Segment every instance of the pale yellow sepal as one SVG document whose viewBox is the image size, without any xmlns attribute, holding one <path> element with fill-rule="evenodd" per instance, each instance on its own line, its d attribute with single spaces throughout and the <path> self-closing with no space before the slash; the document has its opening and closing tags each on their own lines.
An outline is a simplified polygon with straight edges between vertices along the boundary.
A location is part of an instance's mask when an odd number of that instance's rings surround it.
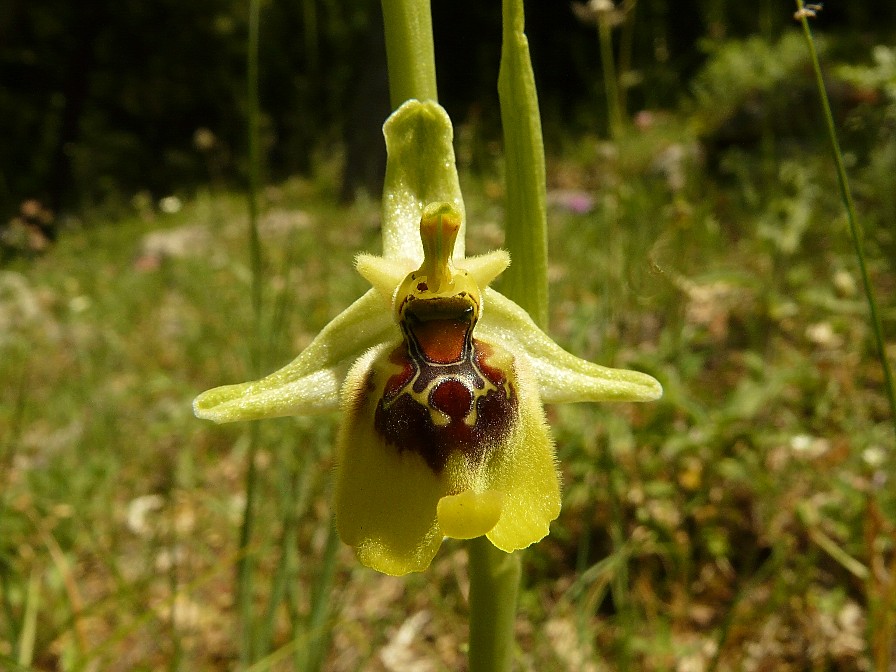
<svg viewBox="0 0 896 672">
<path fill-rule="evenodd" d="M 399 336 L 390 314 L 383 310 L 376 292 L 370 290 L 328 324 L 297 358 L 281 369 L 260 380 L 214 388 L 200 394 L 193 402 L 194 413 L 198 417 L 221 423 L 234 421 L 328 412 L 338 409 L 340 392 L 346 373 L 353 362 L 374 344 Z"/>
<path fill-rule="evenodd" d="M 463 200 L 459 184 L 453 147 L 453 127 L 445 110 L 433 101 L 407 100 L 386 121 L 383 128 L 388 156 L 383 199 L 383 257 L 390 259 L 412 259 L 412 268 L 417 268 L 424 257 L 419 227 L 424 207 L 433 202 L 449 202 L 461 216 L 462 224 L 454 250 L 454 258 L 464 258 L 465 223 Z"/>
<path fill-rule="evenodd" d="M 543 403 L 601 402 L 639 402 L 656 400 L 662 396 L 662 385 L 650 375 L 636 371 L 604 367 L 579 358 L 565 351 L 540 329 L 522 307 L 490 288 L 485 290 L 483 298 L 483 317 L 478 326 L 478 333 L 484 338 L 496 341 L 509 351 L 525 355 L 532 366 Z"/>
<path fill-rule="evenodd" d="M 440 499 L 437 506 L 437 517 L 442 533 L 446 536 L 459 539 L 471 539 L 484 535 L 493 529 L 500 519 L 505 498 L 504 493 L 496 490 L 489 490 L 478 492 L 468 490 L 456 495 L 449 495 Z"/>
</svg>

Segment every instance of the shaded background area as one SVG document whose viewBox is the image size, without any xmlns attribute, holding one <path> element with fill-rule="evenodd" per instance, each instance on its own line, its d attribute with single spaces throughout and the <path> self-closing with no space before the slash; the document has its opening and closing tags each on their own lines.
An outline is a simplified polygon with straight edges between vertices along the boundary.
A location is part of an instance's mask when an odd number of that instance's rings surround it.
<svg viewBox="0 0 896 672">
<path fill-rule="evenodd" d="M 81 2 L 8 0 L 0 10 L 0 113 L 4 138 L 0 148 L 0 218 L 7 219 L 25 199 L 37 199 L 56 212 L 77 210 L 128 198 L 140 190 L 159 197 L 213 181 L 238 184 L 245 173 L 245 62 L 246 7 L 233 0 Z M 272 179 L 310 172 L 317 157 L 339 150 L 347 152 L 344 197 L 361 188 L 376 193 L 383 159 L 380 126 L 389 109 L 378 1 L 370 0 L 276 0 L 263 6 L 260 79 L 267 169 Z M 616 31 L 617 58 L 631 58 L 626 104 L 628 112 L 675 107 L 690 93 L 690 79 L 724 40 L 754 34 L 772 40 L 792 25 L 792 6 L 774 2 L 743 3 L 720 0 L 632 2 L 626 26 Z M 606 117 L 596 28 L 576 20 L 568 2 L 544 0 L 527 3 L 527 25 L 547 134 L 605 132 Z M 434 0 L 433 5 L 440 98 L 457 124 L 472 123 L 483 141 L 499 137 L 495 86 L 500 46 L 500 2 Z M 866 54 L 873 43 L 887 42 L 896 24 L 896 7 L 888 3 L 830 2 L 815 22 L 818 29 L 836 38 L 839 49 Z"/>
</svg>

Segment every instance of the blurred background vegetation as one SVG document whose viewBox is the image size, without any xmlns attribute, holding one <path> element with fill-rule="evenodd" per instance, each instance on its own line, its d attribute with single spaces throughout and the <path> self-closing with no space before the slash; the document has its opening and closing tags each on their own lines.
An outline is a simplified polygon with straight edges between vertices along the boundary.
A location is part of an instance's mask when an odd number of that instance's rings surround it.
<svg viewBox="0 0 896 672">
<path fill-rule="evenodd" d="M 545 126 L 549 189 L 551 332 L 570 351 L 603 364 L 649 371 L 665 385 L 658 403 L 549 408 L 564 478 L 564 508 L 549 537 L 526 553 L 517 636 L 520 670 L 713 672 L 896 670 L 896 491 L 892 425 L 804 44 L 788 2 L 622 2 L 608 18 L 619 103 L 614 127 L 598 29 L 565 2 L 528 2 L 527 24 Z M 259 422 L 259 522 L 254 535 L 256 620 L 248 628 L 235 611 L 233 590 L 249 428 L 197 422 L 189 404 L 200 390 L 249 377 L 251 313 L 246 203 L 246 5 L 222 0 L 42 2 L 7 1 L 0 5 L 0 486 L 0 670 L 233 670 L 244 638 L 255 651 L 253 670 L 414 671 L 464 670 L 466 558 L 459 544 L 447 542 L 426 574 L 398 580 L 361 568 L 331 534 L 329 496 L 335 416 Z M 284 364 L 365 287 L 351 267 L 357 250 L 379 251 L 379 189 L 384 160 L 380 127 L 389 110 L 377 2 L 278 0 L 262 5 L 261 80 L 265 176 L 260 225 L 265 251 L 265 370 Z M 813 21 L 861 219 L 891 359 L 896 318 L 896 4 L 830 1 Z M 456 124 L 456 151 L 467 207 L 471 254 L 503 244 L 503 173 L 496 92 L 500 27 L 498 0 L 433 1 L 440 97 Z"/>
<path fill-rule="evenodd" d="M 158 197 L 189 191 L 212 180 L 238 184 L 246 170 L 244 69 L 247 21 L 244 3 L 227 0 L 86 1 L 82 2 L 8 0 L 0 10 L 0 112 L 4 133 L 0 156 L 0 217 L 9 217 L 24 199 L 35 198 L 57 212 L 120 201 L 141 190 Z M 344 195 L 352 196 L 358 187 L 376 194 L 383 157 L 379 126 L 389 110 L 379 4 L 373 0 L 300 0 L 263 3 L 260 83 L 267 170 L 272 179 L 310 172 L 317 158 L 338 149 L 348 154 Z M 700 0 L 629 2 L 624 23 L 617 31 L 618 57 L 626 111 L 675 108 L 692 95 L 692 79 L 726 41 L 756 35 L 772 43 L 793 26 L 786 3 L 763 0 L 752 3 Z M 607 122 L 596 27 L 578 20 L 568 4 L 554 0 L 528 3 L 528 31 L 548 138 L 604 130 Z M 500 3 L 459 0 L 433 3 L 440 99 L 456 124 L 471 124 L 485 141 L 499 137 L 495 84 L 500 43 Z M 896 9 L 887 3 L 830 3 L 817 19 L 818 28 L 833 34 L 838 55 L 861 61 L 875 43 L 888 44 L 896 19 Z M 789 121 L 799 121 L 815 107 L 808 103 L 803 110 L 789 109 Z"/>
</svg>

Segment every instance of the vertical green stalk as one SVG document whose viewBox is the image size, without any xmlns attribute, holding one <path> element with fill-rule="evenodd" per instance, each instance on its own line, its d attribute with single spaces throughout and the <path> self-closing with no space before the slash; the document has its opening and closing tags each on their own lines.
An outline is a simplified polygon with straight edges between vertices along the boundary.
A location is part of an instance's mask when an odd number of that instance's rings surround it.
<svg viewBox="0 0 896 672">
<path fill-rule="evenodd" d="M 258 58 L 259 42 L 260 0 L 249 0 L 249 18 L 247 78 L 248 174 L 249 253 L 252 278 L 251 296 L 255 331 L 255 336 L 251 354 L 251 362 L 254 369 L 252 373 L 257 376 L 261 374 L 262 329 L 261 324 L 262 290 L 262 271 L 261 248 L 258 224 L 259 207 L 258 196 L 260 189 L 260 166 L 259 111 L 259 90 L 258 86 L 259 70 Z"/>
<path fill-rule="evenodd" d="M 335 525 L 331 525 L 329 531 L 312 594 L 307 626 L 310 642 L 299 654 L 301 662 L 296 668 L 307 672 L 316 672 L 323 667 L 325 655 L 333 632 L 325 626 L 332 601 L 331 597 L 337 565 L 336 557 L 340 542 Z"/>
<path fill-rule="evenodd" d="M 412 99 L 437 101 L 437 94 L 430 0 L 382 0 L 391 105 L 394 110 L 407 100 Z"/>
<path fill-rule="evenodd" d="M 503 36 L 498 88 L 505 147 L 506 213 L 506 245 L 513 262 L 503 276 L 503 292 L 526 310 L 540 327 L 546 328 L 548 318 L 546 181 L 544 150 L 536 87 L 525 34 L 523 0 L 503 0 Z"/>
<path fill-rule="evenodd" d="M 864 232 L 857 217 L 834 121 L 823 78 L 815 44 L 808 22 L 808 17 L 812 15 L 806 9 L 802 0 L 796 0 L 797 11 L 811 59 L 817 88 L 824 113 L 828 135 L 835 162 L 842 201 L 846 210 L 852 240 L 862 279 L 878 353 L 889 403 L 892 422 L 896 430 L 896 391 L 886 351 L 883 329 L 877 306 L 876 296 L 866 265 L 864 250 Z M 883 662 L 875 669 L 887 669 L 893 646 L 887 637 L 892 621 L 887 622 L 885 618 L 870 618 L 868 630 L 868 644 L 876 662 Z M 865 578 L 867 598 L 873 614 L 877 605 L 884 604 L 886 610 L 887 598 L 875 584 L 873 576 Z M 882 633 L 886 644 L 880 647 L 875 644 Z M 876 506 L 872 499 L 869 506 Z"/>
<path fill-rule="evenodd" d="M 615 140 L 619 138 L 622 126 L 621 102 L 619 92 L 613 48 L 611 17 L 612 11 L 601 11 L 598 15 L 598 32 L 605 93 L 607 101 L 609 131 L 611 139 Z"/>
<path fill-rule="evenodd" d="M 469 672 L 505 672 L 511 670 L 514 650 L 514 631 L 517 592 L 521 575 L 521 566 L 517 554 L 508 554 L 494 547 L 485 536 L 470 540 L 468 547 L 470 586 L 470 619 Z"/>
<path fill-rule="evenodd" d="M 24 668 L 28 668 L 33 662 L 34 647 L 36 635 L 40 593 L 40 582 L 41 574 L 36 565 L 32 569 L 28 581 L 21 629 L 17 647 L 18 653 L 18 664 Z"/>
<path fill-rule="evenodd" d="M 892 421 L 896 430 L 896 390 L 886 351 L 882 325 L 878 310 L 874 288 L 871 282 L 865 259 L 864 246 L 864 232 L 857 217 L 833 117 L 823 78 L 816 48 L 807 19 L 808 15 L 802 0 L 795 0 L 798 10 L 797 15 L 800 19 L 813 66 L 817 87 L 825 117 L 826 125 L 837 171 L 838 182 L 842 200 L 846 210 L 851 235 L 862 278 L 878 354 L 884 376 L 885 387 L 889 402 Z"/>
<path fill-rule="evenodd" d="M 535 83 L 524 28 L 523 0 L 503 0 L 503 35 L 498 87 L 505 147 L 506 213 L 506 245 L 514 262 L 504 276 L 504 292 L 525 308 L 540 326 L 546 327 L 548 316 L 546 183 L 542 134 Z M 521 566 L 519 553 L 508 554 L 494 547 L 487 538 L 482 537 L 469 542 L 470 606 L 470 635 L 469 668 L 471 672 L 508 672 L 512 666 L 514 647 L 514 627 Z"/>
<path fill-rule="evenodd" d="M 252 281 L 251 291 L 254 331 L 250 351 L 252 377 L 257 378 L 261 376 L 262 332 L 261 316 L 262 304 L 262 271 L 261 246 L 258 225 L 258 196 L 260 184 L 260 149 L 258 119 L 258 68 L 260 0 L 249 0 L 247 73 L 248 179 L 249 250 Z M 259 426 L 255 422 L 250 429 L 250 439 L 246 457 L 246 495 L 239 540 L 239 559 L 237 565 L 237 593 L 236 597 L 240 632 L 240 664 L 245 669 L 255 658 L 254 646 L 252 608 L 252 585 L 253 559 L 250 548 L 254 527 L 258 475 L 256 468 L 256 454 L 259 441 Z"/>
<path fill-rule="evenodd" d="M 612 557 L 617 558 L 610 579 L 610 589 L 617 615 L 616 620 L 620 631 L 616 641 L 616 652 L 615 665 L 618 672 L 627 672 L 632 669 L 632 641 L 634 633 L 634 615 L 629 597 L 629 572 L 630 550 L 626 542 L 625 524 L 620 493 L 617 484 L 617 476 L 618 468 L 608 442 L 603 448 L 601 455 L 601 467 L 606 479 L 606 486 L 610 508 L 610 535 L 612 543 Z"/>
<path fill-rule="evenodd" d="M 632 56 L 634 47 L 634 35 L 635 13 L 637 6 L 637 0 L 627 0 L 623 5 L 624 21 L 620 39 L 618 77 L 618 114 L 621 120 L 627 108 L 627 96 L 628 88 L 626 81 L 631 71 Z"/>
</svg>

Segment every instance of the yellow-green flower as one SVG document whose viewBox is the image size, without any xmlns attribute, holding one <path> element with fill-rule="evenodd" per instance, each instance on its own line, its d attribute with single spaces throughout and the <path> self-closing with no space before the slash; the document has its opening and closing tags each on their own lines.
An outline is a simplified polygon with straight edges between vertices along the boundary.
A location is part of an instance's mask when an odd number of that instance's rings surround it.
<svg viewBox="0 0 896 672">
<path fill-rule="evenodd" d="M 565 352 L 535 325 L 525 310 L 487 286 L 511 263 L 506 251 L 466 259 L 463 252 L 464 214 L 454 163 L 451 122 L 438 104 L 409 101 L 391 116 L 384 128 L 389 155 L 383 209 L 384 256 L 359 255 L 356 268 L 373 288 L 333 320 L 293 362 L 262 380 L 211 389 L 194 400 L 195 415 L 220 422 L 342 410 L 337 446 L 335 517 L 341 539 L 355 548 L 361 563 L 394 576 L 427 568 L 445 536 L 466 539 L 486 535 L 495 546 L 510 553 L 543 539 L 560 509 L 560 488 L 553 446 L 541 404 L 581 401 L 646 401 L 661 396 L 660 383 L 644 373 L 600 367 Z"/>
</svg>

